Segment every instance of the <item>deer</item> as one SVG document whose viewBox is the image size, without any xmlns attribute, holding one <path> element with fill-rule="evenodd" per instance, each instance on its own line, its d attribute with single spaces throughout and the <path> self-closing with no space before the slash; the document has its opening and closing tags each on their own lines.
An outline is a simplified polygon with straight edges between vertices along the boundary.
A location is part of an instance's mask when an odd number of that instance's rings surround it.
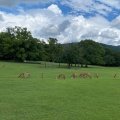
<svg viewBox="0 0 120 120">
<path fill-rule="evenodd" d="M 24 78 L 26 76 L 24 75 L 26 74 L 22 73 L 17 77 L 20 78 Z"/>
<path fill-rule="evenodd" d="M 90 78 L 91 80 L 91 76 L 90 73 L 81 73 L 80 76 L 82 78 Z"/>
<path fill-rule="evenodd" d="M 25 75 L 26 78 L 30 78 L 30 73 L 28 72 L 26 72 Z"/>
<path fill-rule="evenodd" d="M 94 73 L 94 77 L 96 78 L 100 77 L 98 75 L 98 73 Z"/>
<path fill-rule="evenodd" d="M 71 76 L 71 78 L 75 78 L 79 75 L 77 73 L 73 73 Z"/>
<path fill-rule="evenodd" d="M 115 73 L 114 78 L 117 78 L 118 76 L 118 74 L 116 74 Z"/>
<path fill-rule="evenodd" d="M 56 77 L 59 79 L 62 78 L 60 79 L 65 79 L 66 78 L 64 74 L 60 74 Z"/>
<path fill-rule="evenodd" d="M 86 73 L 87 77 L 89 77 L 91 80 L 91 76 L 90 73 Z"/>
<path fill-rule="evenodd" d="M 84 73 L 82 73 L 78 76 L 81 78 L 83 78 L 84 77 Z"/>
</svg>

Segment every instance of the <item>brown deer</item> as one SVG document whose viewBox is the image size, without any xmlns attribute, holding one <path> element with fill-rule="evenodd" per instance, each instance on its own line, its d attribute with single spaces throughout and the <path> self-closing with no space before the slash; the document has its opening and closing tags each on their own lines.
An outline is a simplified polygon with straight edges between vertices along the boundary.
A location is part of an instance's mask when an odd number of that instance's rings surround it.
<svg viewBox="0 0 120 120">
<path fill-rule="evenodd" d="M 65 79 L 66 78 L 64 74 L 60 74 L 56 77 L 59 79 Z"/>
<path fill-rule="evenodd" d="M 82 73 L 78 76 L 81 78 L 83 78 L 84 77 L 84 73 Z"/>
<path fill-rule="evenodd" d="M 30 77 L 30 73 L 28 72 L 26 72 L 25 75 L 26 78 L 29 78 Z"/>
<path fill-rule="evenodd" d="M 71 78 L 75 78 L 79 75 L 77 73 L 73 73 L 71 76 Z"/>
<path fill-rule="evenodd" d="M 91 78 L 91 77 L 90 73 L 86 73 L 88 78 L 92 79 Z"/>
<path fill-rule="evenodd" d="M 98 75 L 98 73 L 94 73 L 94 77 L 96 78 L 100 77 Z"/>
<path fill-rule="evenodd" d="M 116 74 L 115 73 L 114 78 L 117 78 L 118 76 L 118 74 Z"/>
<path fill-rule="evenodd" d="M 81 73 L 79 77 L 84 78 L 91 78 L 91 77 L 90 73 Z"/>
<path fill-rule="evenodd" d="M 26 74 L 22 73 L 17 77 L 20 78 L 24 78 L 26 76 L 24 75 Z"/>
</svg>

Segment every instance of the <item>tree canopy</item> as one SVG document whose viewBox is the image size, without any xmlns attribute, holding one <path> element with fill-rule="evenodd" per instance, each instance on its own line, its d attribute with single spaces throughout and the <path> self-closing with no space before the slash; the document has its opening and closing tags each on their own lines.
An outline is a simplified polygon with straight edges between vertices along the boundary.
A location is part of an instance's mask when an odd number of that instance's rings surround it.
<svg viewBox="0 0 120 120">
<path fill-rule="evenodd" d="M 117 66 L 119 66 L 120 64 L 120 51 L 116 51 L 99 43 L 89 39 L 83 40 L 79 42 L 75 43 L 60 44 L 56 38 L 52 38 L 50 37 L 46 42 L 43 40 L 38 39 L 33 37 L 30 31 L 27 30 L 27 28 L 22 28 L 17 26 L 13 28 L 7 28 L 5 32 L 0 32 L 0 59 L 3 60 L 10 60 L 22 62 L 25 60 L 28 60 L 37 61 L 35 60 L 42 61 L 40 60 L 47 61 L 62 63 L 61 62 L 67 63 L 69 68 L 73 64 L 77 65 L 77 64 L 82 66 L 84 65 L 87 67 L 88 64 L 95 65 Z"/>
</svg>

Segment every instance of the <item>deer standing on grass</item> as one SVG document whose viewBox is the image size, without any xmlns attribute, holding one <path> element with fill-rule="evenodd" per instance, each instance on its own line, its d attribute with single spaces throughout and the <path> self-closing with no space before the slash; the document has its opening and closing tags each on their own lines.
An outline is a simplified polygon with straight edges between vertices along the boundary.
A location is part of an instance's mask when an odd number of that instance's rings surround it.
<svg viewBox="0 0 120 120">
<path fill-rule="evenodd" d="M 117 78 L 118 76 L 118 74 L 116 74 L 115 73 L 114 78 Z"/>
<path fill-rule="evenodd" d="M 98 73 L 94 73 L 94 77 L 96 78 L 100 77 L 98 75 Z"/>
<path fill-rule="evenodd" d="M 87 78 L 88 76 L 91 80 L 91 76 L 90 73 L 87 73 Z"/>
</svg>

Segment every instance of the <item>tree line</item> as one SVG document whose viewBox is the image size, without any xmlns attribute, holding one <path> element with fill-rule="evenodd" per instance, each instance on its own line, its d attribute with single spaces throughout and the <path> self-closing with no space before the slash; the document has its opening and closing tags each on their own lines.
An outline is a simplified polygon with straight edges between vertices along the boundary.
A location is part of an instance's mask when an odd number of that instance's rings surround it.
<svg viewBox="0 0 120 120">
<path fill-rule="evenodd" d="M 74 64 L 75 66 L 79 66 L 83 67 L 83 66 L 87 67 L 89 65 L 95 65 L 114 66 L 119 66 L 120 64 L 120 52 L 118 51 L 113 51 L 115 50 L 108 48 L 110 47 L 103 46 L 99 43 L 89 39 L 83 40 L 79 42 L 75 43 L 60 44 L 56 38 L 49 38 L 46 42 L 43 40 L 38 39 L 33 37 L 30 31 L 27 30 L 27 28 L 22 28 L 17 26 L 13 28 L 7 28 L 5 32 L 0 32 L 0 59 L 3 60 L 10 60 L 22 62 L 26 60 L 35 61 L 48 61 L 53 62 L 53 67 L 55 62 L 59 63 L 59 67 L 60 67 L 60 63 L 67 63 L 69 68 Z"/>
</svg>

